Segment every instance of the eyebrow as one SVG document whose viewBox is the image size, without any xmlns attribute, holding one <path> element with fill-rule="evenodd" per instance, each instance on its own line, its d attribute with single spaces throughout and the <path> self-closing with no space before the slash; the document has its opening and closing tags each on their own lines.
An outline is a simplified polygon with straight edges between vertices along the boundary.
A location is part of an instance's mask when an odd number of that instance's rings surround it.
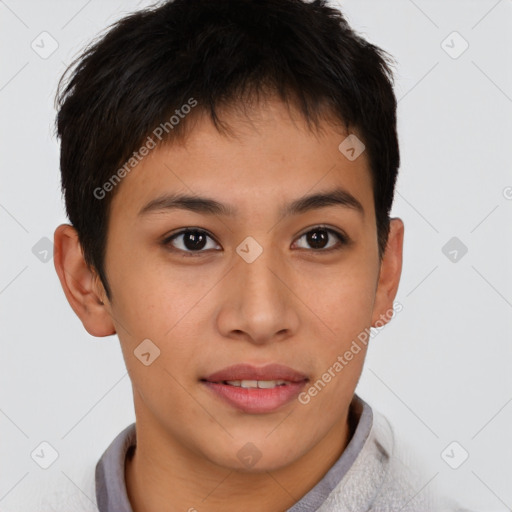
<svg viewBox="0 0 512 512">
<path fill-rule="evenodd" d="M 156 198 L 147 203 L 139 212 L 138 216 L 143 216 L 149 213 L 166 211 L 176 209 L 182 209 L 202 214 L 227 216 L 231 217 L 236 216 L 238 212 L 237 208 L 210 198 L 194 195 L 189 195 L 176 193 L 162 196 Z M 351 193 L 341 188 L 334 189 L 304 196 L 285 205 L 280 211 L 280 216 L 290 216 L 304 213 L 308 211 L 333 206 L 339 206 L 354 210 L 364 217 L 364 209 L 360 201 L 355 198 Z"/>
</svg>

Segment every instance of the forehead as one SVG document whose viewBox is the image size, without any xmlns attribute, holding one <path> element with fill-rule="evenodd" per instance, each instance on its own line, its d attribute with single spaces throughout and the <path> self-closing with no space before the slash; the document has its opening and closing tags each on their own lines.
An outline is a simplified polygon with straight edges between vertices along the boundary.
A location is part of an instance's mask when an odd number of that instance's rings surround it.
<svg viewBox="0 0 512 512">
<path fill-rule="evenodd" d="M 124 216 L 136 217 L 146 205 L 164 195 L 177 193 L 218 199 L 223 203 L 233 205 L 239 215 L 254 215 L 275 207 L 281 211 L 283 204 L 316 191 L 340 188 L 357 199 L 369 216 L 373 210 L 372 183 L 367 156 L 364 151 L 355 159 L 349 159 L 345 151 L 348 132 L 329 121 L 320 121 L 318 131 L 309 129 L 302 116 L 278 101 L 273 101 L 252 110 L 250 117 L 227 111 L 222 118 L 231 130 L 229 134 L 219 132 L 208 116 L 197 117 L 184 139 L 160 145 L 153 149 L 125 176 L 115 192 L 111 207 L 111 217 L 122 211 Z"/>
</svg>

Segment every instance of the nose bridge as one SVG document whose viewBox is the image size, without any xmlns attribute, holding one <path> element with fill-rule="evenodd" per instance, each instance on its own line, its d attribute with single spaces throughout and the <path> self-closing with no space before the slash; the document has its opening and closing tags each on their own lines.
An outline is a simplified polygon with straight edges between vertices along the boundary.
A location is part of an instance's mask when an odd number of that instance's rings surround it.
<svg viewBox="0 0 512 512">
<path fill-rule="evenodd" d="M 245 333 L 251 341 L 260 343 L 272 340 L 277 334 L 290 333 L 296 329 L 297 319 L 289 296 L 290 292 L 283 283 L 287 281 L 285 273 L 285 266 L 280 262 L 276 247 L 271 246 L 263 247 L 253 239 L 242 242 L 237 249 L 238 257 L 230 277 L 233 281 L 229 288 L 232 294 L 224 305 L 229 309 L 224 312 L 221 328 L 225 335 Z"/>
<path fill-rule="evenodd" d="M 237 277 L 240 281 L 241 285 L 239 292 L 248 296 L 243 298 L 245 302 L 249 298 L 249 303 L 263 301 L 263 304 L 270 304 L 278 299 L 282 291 L 279 289 L 282 285 L 275 274 L 279 272 L 280 265 L 274 251 L 270 247 L 264 251 L 253 261 L 249 262 L 245 260 L 239 261 L 237 267 Z"/>
<path fill-rule="evenodd" d="M 252 258 L 246 260 L 242 255 L 240 260 L 236 266 L 236 278 L 241 285 L 238 287 L 239 299 L 242 306 L 247 313 L 257 314 L 258 312 L 262 314 L 283 302 L 282 292 L 282 284 L 275 274 L 280 272 L 281 265 L 279 263 L 275 248 L 270 245 L 259 251 L 250 242 L 245 246 L 240 247 L 236 252 L 240 252 L 249 248 L 248 254 L 252 254 Z"/>
</svg>

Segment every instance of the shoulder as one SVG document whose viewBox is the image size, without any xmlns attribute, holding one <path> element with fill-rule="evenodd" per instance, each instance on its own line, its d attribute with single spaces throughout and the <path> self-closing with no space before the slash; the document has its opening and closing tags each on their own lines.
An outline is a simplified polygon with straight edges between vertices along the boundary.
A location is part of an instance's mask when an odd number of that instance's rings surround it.
<svg viewBox="0 0 512 512">
<path fill-rule="evenodd" d="M 403 512 L 459 512 L 457 506 L 439 493 L 433 483 L 435 475 L 426 474 L 422 469 L 413 451 L 406 445 L 398 441 L 388 420 L 380 413 L 373 410 L 373 419 L 370 432 L 362 449 L 349 470 L 320 508 L 318 512 L 347 512 L 355 510 L 361 511 L 388 512 L 399 510 Z"/>
<path fill-rule="evenodd" d="M 62 472 L 58 482 L 58 488 L 45 493 L 40 500 L 39 510 L 44 510 L 44 512 L 68 512 L 72 511 L 89 512 L 98 512 L 95 491 L 94 467 L 85 467 L 80 471 L 72 475 Z M 56 481 L 53 486 L 57 487 Z"/>
<path fill-rule="evenodd" d="M 72 511 L 89 512 L 98 512 L 98 510 L 130 510 L 126 495 L 126 489 L 124 485 L 124 462 L 127 450 L 135 443 L 136 436 L 135 423 L 132 423 L 119 433 L 105 450 L 98 461 L 94 461 L 91 455 L 87 457 L 88 463 L 72 470 L 61 470 L 58 476 L 58 485 L 52 479 L 51 490 L 46 490 L 39 500 L 38 510 L 44 510 L 44 512 L 68 512 Z M 123 507 L 118 507 L 119 503 L 123 503 Z"/>
</svg>

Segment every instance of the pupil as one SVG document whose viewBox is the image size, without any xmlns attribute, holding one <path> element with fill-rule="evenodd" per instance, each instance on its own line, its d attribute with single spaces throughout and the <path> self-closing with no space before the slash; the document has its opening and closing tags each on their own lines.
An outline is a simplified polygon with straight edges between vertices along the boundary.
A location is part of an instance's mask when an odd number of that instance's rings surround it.
<svg viewBox="0 0 512 512">
<path fill-rule="evenodd" d="M 206 237 L 204 234 L 197 231 L 189 231 L 184 234 L 184 244 L 188 250 L 200 250 L 205 246 L 206 242 Z"/>
<path fill-rule="evenodd" d="M 308 233 L 307 238 L 308 243 L 311 247 L 316 248 L 323 248 L 326 244 L 328 240 L 328 234 L 326 230 L 316 230 Z"/>
</svg>

